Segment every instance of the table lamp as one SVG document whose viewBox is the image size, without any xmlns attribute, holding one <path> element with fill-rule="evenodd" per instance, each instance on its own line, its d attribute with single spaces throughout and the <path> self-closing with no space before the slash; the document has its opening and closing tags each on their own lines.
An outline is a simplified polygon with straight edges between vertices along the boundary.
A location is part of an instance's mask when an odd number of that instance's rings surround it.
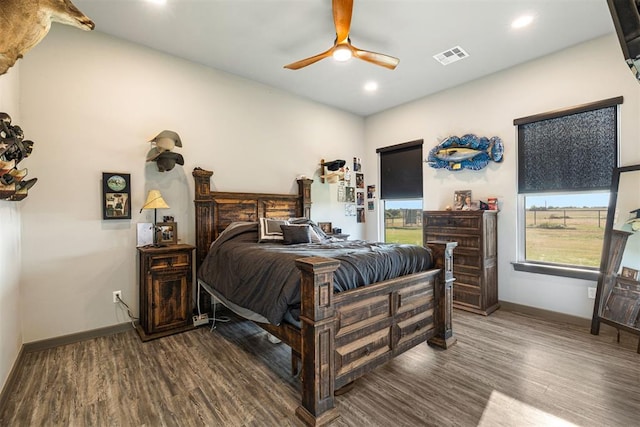
<svg viewBox="0 0 640 427">
<path fill-rule="evenodd" d="M 153 224 L 154 230 L 154 246 L 156 243 L 156 234 L 155 232 L 157 220 L 157 209 L 168 209 L 169 207 L 167 203 L 164 200 L 159 190 L 150 190 L 147 197 L 146 201 L 140 211 L 147 209 L 154 209 L 154 220 Z"/>
</svg>

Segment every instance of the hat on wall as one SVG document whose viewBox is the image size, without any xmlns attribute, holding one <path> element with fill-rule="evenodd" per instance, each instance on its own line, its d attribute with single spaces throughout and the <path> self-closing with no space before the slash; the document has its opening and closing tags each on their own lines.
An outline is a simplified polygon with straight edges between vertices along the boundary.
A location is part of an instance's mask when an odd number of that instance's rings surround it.
<svg viewBox="0 0 640 427">
<path fill-rule="evenodd" d="M 182 147 L 182 143 L 180 137 L 175 131 L 165 130 L 160 132 L 157 136 L 150 140 L 150 142 L 154 142 L 162 151 L 168 151 L 172 150 L 175 146 Z"/>
<path fill-rule="evenodd" d="M 336 171 L 338 170 L 346 164 L 345 160 L 333 160 L 335 161 L 327 162 L 326 162 L 321 165 L 325 167 L 330 171 Z"/>
<path fill-rule="evenodd" d="M 158 158 L 160 154 L 165 152 L 157 147 L 152 147 L 147 154 L 146 159 L 147 162 L 154 161 Z"/>
<path fill-rule="evenodd" d="M 169 151 L 164 151 L 157 157 L 156 162 L 159 171 L 163 172 L 172 170 L 175 166 L 176 163 L 180 165 L 184 165 L 184 160 L 181 154 Z"/>
</svg>

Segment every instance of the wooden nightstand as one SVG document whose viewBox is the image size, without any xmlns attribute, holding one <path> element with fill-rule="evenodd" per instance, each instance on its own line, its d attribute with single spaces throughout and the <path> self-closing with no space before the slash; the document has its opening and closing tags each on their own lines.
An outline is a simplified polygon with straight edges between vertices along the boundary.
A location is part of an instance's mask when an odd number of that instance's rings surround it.
<svg viewBox="0 0 640 427">
<path fill-rule="evenodd" d="M 193 329 L 192 316 L 192 254 L 194 246 L 182 244 L 159 247 L 139 247 L 140 268 L 139 273 L 139 307 L 140 319 L 136 328 L 142 340 L 145 341 Z"/>
</svg>

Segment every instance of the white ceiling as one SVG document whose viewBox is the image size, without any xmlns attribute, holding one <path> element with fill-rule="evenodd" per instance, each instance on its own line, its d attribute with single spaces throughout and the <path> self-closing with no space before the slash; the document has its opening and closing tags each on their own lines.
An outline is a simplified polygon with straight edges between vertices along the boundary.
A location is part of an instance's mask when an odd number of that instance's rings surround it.
<svg viewBox="0 0 640 427">
<path fill-rule="evenodd" d="M 329 58 L 297 71 L 283 69 L 283 65 L 323 52 L 333 45 L 335 34 L 330 0 L 169 0 L 162 6 L 142 0 L 74 0 L 75 5 L 95 22 L 96 30 L 214 68 L 266 84 L 315 101 L 363 116 L 367 116 L 562 49 L 614 31 L 606 0 L 355 0 L 350 36 L 353 44 L 359 48 L 387 54 L 400 58 L 399 66 L 393 71 L 356 59 L 341 64 Z M 444 66 L 434 60 L 433 55 L 459 45 L 470 54 L 466 59 Z M 510 26 L 514 18 L 526 13 L 535 15 L 533 23 L 524 29 L 514 30 Z M 369 80 L 377 81 L 379 88 L 375 94 L 365 92 L 362 87 Z"/>
</svg>

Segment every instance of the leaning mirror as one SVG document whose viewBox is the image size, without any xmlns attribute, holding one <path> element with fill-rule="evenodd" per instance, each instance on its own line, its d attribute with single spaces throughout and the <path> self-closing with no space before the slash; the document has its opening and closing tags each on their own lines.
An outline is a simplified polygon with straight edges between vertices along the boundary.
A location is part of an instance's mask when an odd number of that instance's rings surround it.
<svg viewBox="0 0 640 427">
<path fill-rule="evenodd" d="M 617 329 L 618 333 L 622 330 L 640 335 L 640 174 L 640 164 L 615 169 L 612 179 L 612 187 L 606 225 L 603 251 L 591 329 L 592 334 L 598 334 L 601 322 L 612 326 Z M 637 349 L 640 354 L 640 341 Z"/>
</svg>

